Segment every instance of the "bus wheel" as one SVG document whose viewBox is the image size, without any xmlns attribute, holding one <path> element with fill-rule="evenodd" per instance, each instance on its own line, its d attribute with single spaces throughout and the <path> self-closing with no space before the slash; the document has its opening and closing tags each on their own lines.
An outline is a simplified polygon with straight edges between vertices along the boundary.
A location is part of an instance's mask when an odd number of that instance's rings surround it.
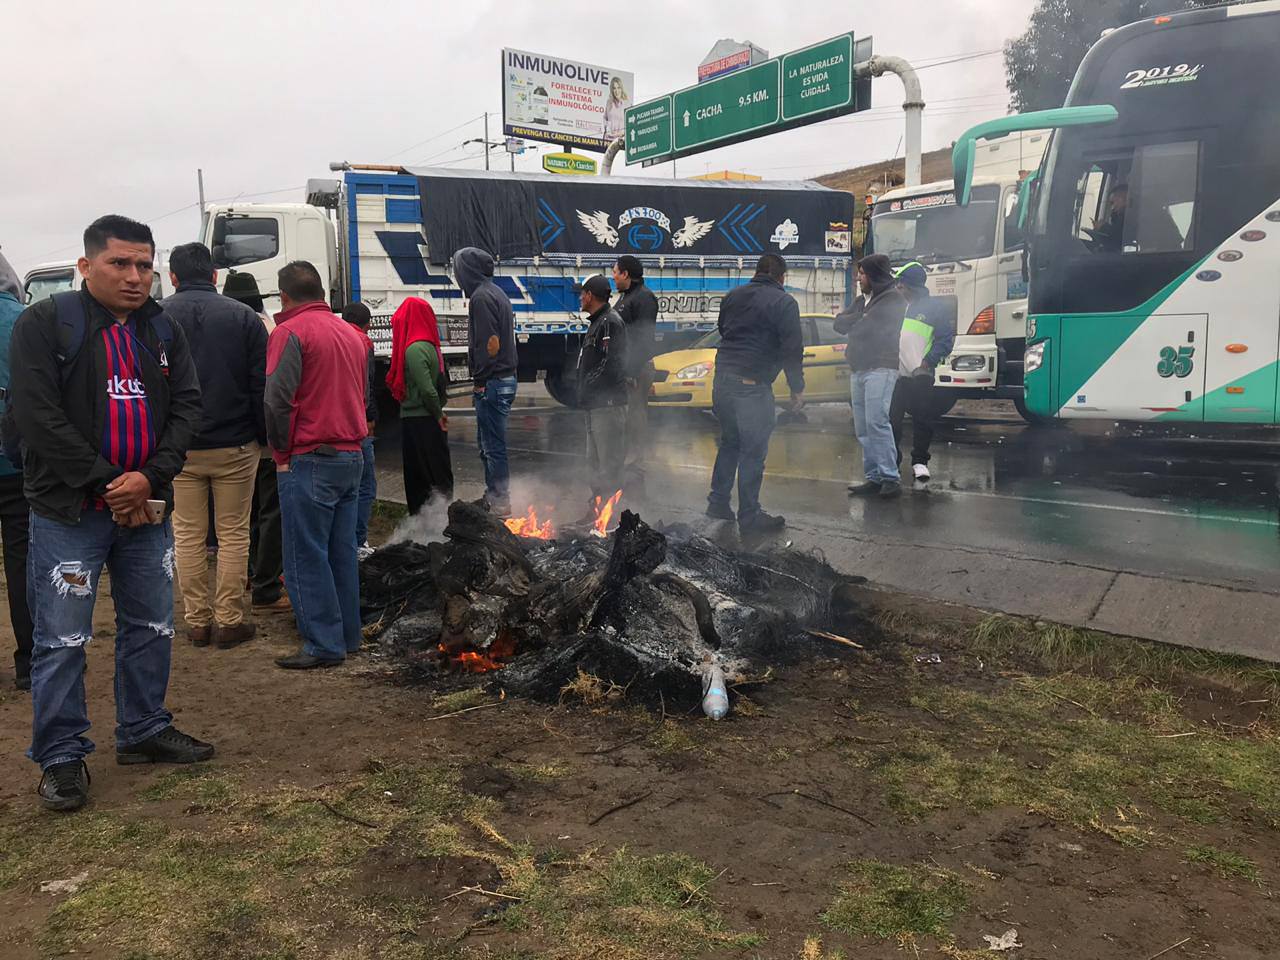
<svg viewBox="0 0 1280 960">
<path fill-rule="evenodd" d="M 1055 423 L 1055 418 L 1045 416 L 1031 412 L 1027 407 L 1024 398 L 1018 397 L 1013 400 L 1017 411 L 1021 418 L 1029 425 L 1035 427 L 1051 426 Z"/>
</svg>

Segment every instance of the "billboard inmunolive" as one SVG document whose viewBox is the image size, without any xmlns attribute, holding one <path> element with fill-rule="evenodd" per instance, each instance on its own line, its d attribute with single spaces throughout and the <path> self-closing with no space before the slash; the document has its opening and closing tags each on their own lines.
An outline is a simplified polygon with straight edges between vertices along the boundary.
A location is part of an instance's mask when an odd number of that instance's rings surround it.
<svg viewBox="0 0 1280 960">
<path fill-rule="evenodd" d="M 630 72 L 507 48 L 502 51 L 504 134 L 603 152 L 625 129 L 625 110 L 633 103 L 634 77 Z"/>
</svg>

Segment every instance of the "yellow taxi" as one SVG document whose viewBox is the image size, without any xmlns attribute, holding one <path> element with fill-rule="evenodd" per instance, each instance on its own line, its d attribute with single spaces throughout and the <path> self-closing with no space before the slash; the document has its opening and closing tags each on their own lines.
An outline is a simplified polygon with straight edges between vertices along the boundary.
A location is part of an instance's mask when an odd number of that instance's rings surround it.
<svg viewBox="0 0 1280 960">
<path fill-rule="evenodd" d="M 720 342 L 720 331 L 712 330 L 688 348 L 659 355 L 654 358 L 655 375 L 650 394 L 650 405 L 700 409 L 711 407 L 716 349 Z M 845 360 L 846 336 L 834 332 L 832 314 L 801 314 L 801 323 L 804 340 L 803 366 L 806 384 L 805 397 L 807 403 L 849 402 L 849 370 Z M 772 386 L 778 403 L 789 403 L 790 394 L 785 375 L 780 373 Z"/>
</svg>

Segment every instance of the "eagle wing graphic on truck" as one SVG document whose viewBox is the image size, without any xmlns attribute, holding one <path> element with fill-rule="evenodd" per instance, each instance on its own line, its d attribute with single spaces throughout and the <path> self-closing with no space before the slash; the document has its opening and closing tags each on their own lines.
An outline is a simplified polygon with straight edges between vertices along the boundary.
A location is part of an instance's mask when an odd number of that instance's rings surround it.
<svg viewBox="0 0 1280 960">
<path fill-rule="evenodd" d="M 685 216 L 683 226 L 673 234 L 673 245 L 677 248 L 688 247 L 709 233 L 716 221 L 700 221 L 692 216 Z"/>
<path fill-rule="evenodd" d="M 593 235 L 597 241 L 610 247 L 615 247 L 619 239 L 618 231 L 609 224 L 610 214 L 598 210 L 592 213 L 587 213 L 576 211 L 578 219 L 585 229 Z"/>
</svg>

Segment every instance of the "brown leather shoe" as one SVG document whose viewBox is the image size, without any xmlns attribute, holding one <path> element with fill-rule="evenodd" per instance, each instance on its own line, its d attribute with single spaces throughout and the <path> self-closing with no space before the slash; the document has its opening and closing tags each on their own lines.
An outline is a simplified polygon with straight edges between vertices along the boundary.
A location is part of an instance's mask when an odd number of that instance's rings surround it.
<svg viewBox="0 0 1280 960">
<path fill-rule="evenodd" d="M 189 628 L 188 637 L 192 645 L 196 647 L 205 647 L 209 645 L 213 628 L 207 626 Z"/>
<path fill-rule="evenodd" d="M 287 594 L 281 594 L 281 596 L 273 601 L 262 603 L 254 601 L 252 605 L 253 609 L 265 611 L 279 611 L 283 612 L 292 610 L 291 602 Z"/>
<path fill-rule="evenodd" d="M 217 626 L 216 646 L 220 649 L 229 649 L 254 638 L 256 634 L 256 626 L 253 622 L 242 622 L 232 626 Z"/>
</svg>

